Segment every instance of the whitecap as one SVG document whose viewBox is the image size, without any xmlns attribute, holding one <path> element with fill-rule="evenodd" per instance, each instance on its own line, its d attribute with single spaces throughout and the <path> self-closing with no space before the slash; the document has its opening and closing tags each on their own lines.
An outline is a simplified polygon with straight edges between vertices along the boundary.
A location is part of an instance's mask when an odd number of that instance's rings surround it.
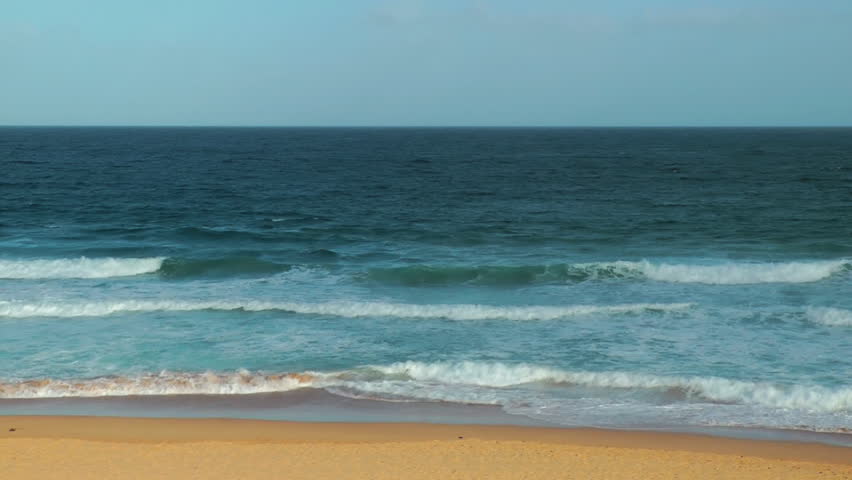
<svg viewBox="0 0 852 480">
<path fill-rule="evenodd" d="M 22 318 L 29 317 L 70 317 L 103 316 L 129 312 L 221 310 L 268 311 L 276 310 L 301 314 L 338 316 L 347 318 L 380 317 L 464 320 L 554 320 L 572 317 L 597 314 L 626 314 L 653 311 L 671 311 L 682 310 L 690 307 L 689 303 L 647 303 L 604 305 L 540 306 L 496 306 L 472 304 L 439 304 L 435 305 L 376 302 L 334 302 L 316 303 L 245 301 L 168 301 L 128 300 L 80 303 L 24 303 L 16 302 L 0 303 L 0 317 Z"/>
<path fill-rule="evenodd" d="M 777 263 L 728 263 L 712 265 L 655 263 L 647 261 L 634 262 L 622 261 L 598 264 L 602 267 L 614 268 L 629 276 L 629 272 L 637 272 L 650 280 L 678 283 L 696 283 L 728 285 L 771 283 L 801 283 L 814 282 L 825 279 L 841 271 L 850 265 L 849 259 L 826 261 L 808 261 Z"/>
<path fill-rule="evenodd" d="M 86 279 L 131 276 L 155 272 L 160 269 L 165 258 L 161 257 L 145 258 L 94 258 L 81 257 L 77 258 L 16 260 L 0 260 L 0 279 L 64 279 L 77 278 Z"/>
<path fill-rule="evenodd" d="M 852 326 L 852 311 L 838 308 L 820 307 L 812 307 L 807 310 L 806 313 L 807 318 L 812 322 L 830 326 Z"/>
</svg>

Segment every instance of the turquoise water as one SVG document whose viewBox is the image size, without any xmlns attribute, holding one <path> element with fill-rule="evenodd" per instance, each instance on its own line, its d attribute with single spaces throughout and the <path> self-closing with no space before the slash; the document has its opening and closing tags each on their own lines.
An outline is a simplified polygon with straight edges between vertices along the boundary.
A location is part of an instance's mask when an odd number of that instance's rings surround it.
<svg viewBox="0 0 852 480">
<path fill-rule="evenodd" d="M 495 405 L 510 414 L 558 425 L 794 428 L 817 431 L 849 431 L 852 422 L 852 129 L 376 129 L 2 128 L 0 132 L 0 402 L 18 399 L 119 396 L 238 395 L 314 389 L 339 397 L 389 402 L 436 402 Z"/>
</svg>

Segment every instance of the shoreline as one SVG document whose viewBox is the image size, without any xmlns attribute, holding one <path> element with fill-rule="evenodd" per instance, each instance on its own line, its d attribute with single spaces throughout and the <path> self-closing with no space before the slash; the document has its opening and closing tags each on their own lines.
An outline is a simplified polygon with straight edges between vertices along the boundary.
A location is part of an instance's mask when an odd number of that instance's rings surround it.
<svg viewBox="0 0 852 480">
<path fill-rule="evenodd" d="M 0 416 L 0 473 L 5 478 L 153 478 L 167 475 L 173 478 L 279 478 L 284 470 L 289 478 L 719 478 L 819 478 L 852 479 L 852 448 L 819 444 L 730 438 L 680 433 L 524 426 L 406 423 L 317 423 L 268 420 L 45 416 Z"/>
<path fill-rule="evenodd" d="M 154 419 L 220 419 L 327 424 L 424 424 L 540 427 L 545 429 L 661 433 L 673 435 L 693 435 L 732 439 L 826 445 L 852 448 L 852 432 L 775 428 L 764 426 L 713 426 L 619 422 L 610 424 L 558 424 L 522 415 L 508 413 L 497 405 L 468 404 L 448 402 L 391 402 L 341 396 L 319 389 L 300 389 L 292 391 L 236 395 L 183 395 L 0 399 L 0 418 L 15 417 L 46 417 L 63 418 L 86 417 Z"/>
</svg>

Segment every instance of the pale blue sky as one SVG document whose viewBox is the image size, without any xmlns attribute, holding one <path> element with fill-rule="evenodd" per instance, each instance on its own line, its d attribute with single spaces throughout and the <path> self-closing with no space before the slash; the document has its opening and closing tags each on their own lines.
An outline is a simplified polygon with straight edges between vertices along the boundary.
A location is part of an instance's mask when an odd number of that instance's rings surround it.
<svg viewBox="0 0 852 480">
<path fill-rule="evenodd" d="M 123 125 L 509 125 L 852 125 L 852 0 L 560 0 L 238 0 L 87 0 L 4 0 L 0 15 L 0 124 Z"/>
</svg>

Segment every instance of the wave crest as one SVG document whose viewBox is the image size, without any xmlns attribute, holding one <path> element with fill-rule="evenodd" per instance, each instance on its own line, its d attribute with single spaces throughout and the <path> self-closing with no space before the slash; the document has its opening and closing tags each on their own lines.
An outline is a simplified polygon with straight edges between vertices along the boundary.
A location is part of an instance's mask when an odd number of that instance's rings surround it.
<svg viewBox="0 0 852 480">
<path fill-rule="evenodd" d="M 648 261 L 624 261 L 589 263 L 515 266 L 441 266 L 419 265 L 400 267 L 370 269 L 366 274 L 366 279 L 379 283 L 408 286 L 434 286 L 468 284 L 475 285 L 507 286 L 581 282 L 593 280 L 620 279 L 646 279 L 665 282 L 729 285 L 767 283 L 799 283 L 819 281 L 850 267 L 850 261 L 843 260 L 775 263 L 732 263 L 713 265 L 656 263 Z"/>
<path fill-rule="evenodd" d="M 823 307 L 812 307 L 806 311 L 807 318 L 812 322 L 830 326 L 852 326 L 852 311 L 837 308 Z"/>
<path fill-rule="evenodd" d="M 569 371 L 525 364 L 515 365 L 481 362 L 439 363 L 402 362 L 386 366 L 373 366 L 372 369 L 391 378 L 417 381 L 501 388 L 532 383 L 549 383 L 601 388 L 668 390 L 684 392 L 688 396 L 723 403 L 756 404 L 770 407 L 829 412 L 852 411 L 852 388 L 830 389 L 818 386 L 785 386 L 712 377 L 686 377 L 654 375 L 632 372 L 597 372 Z"/>
<path fill-rule="evenodd" d="M 604 372 L 572 371 L 527 364 L 510 365 L 497 362 L 439 362 L 431 363 L 410 361 L 334 372 L 260 373 L 243 370 L 221 373 L 181 373 L 165 372 L 127 377 L 105 377 L 81 380 L 44 379 L 0 382 L 0 398 L 98 397 L 103 396 L 210 394 L 244 394 L 281 392 L 308 387 L 328 389 L 333 392 L 355 391 L 368 394 L 372 399 L 396 401 L 400 399 L 441 400 L 474 403 L 502 403 L 498 390 L 535 383 L 546 383 L 556 387 L 568 388 L 575 386 L 610 389 L 674 391 L 694 400 L 816 412 L 852 412 L 852 387 L 831 388 L 816 386 L 786 385 L 736 380 L 714 377 L 682 377 L 619 371 Z"/>
<path fill-rule="evenodd" d="M 105 316 L 119 313 L 167 311 L 228 310 L 261 311 L 281 311 L 300 314 L 336 316 L 350 318 L 372 317 L 429 318 L 459 320 L 553 320 L 577 316 L 596 314 L 625 314 L 652 311 L 671 311 L 689 308 L 689 303 L 555 306 L 530 306 L 508 307 L 468 304 L 423 305 L 419 304 L 402 304 L 378 302 L 335 302 L 317 303 L 248 301 L 240 302 L 128 301 L 120 302 L 64 303 L 29 303 L 0 302 L 0 317 L 20 318 L 33 317 L 60 317 Z"/>
<path fill-rule="evenodd" d="M 640 262 L 615 262 L 629 268 L 634 268 L 641 271 L 643 275 L 652 280 L 681 283 L 697 283 L 730 285 L 768 283 L 804 283 L 822 280 L 849 267 L 849 260 L 775 263 L 735 263 L 716 265 L 654 264 L 646 261 Z"/>
<path fill-rule="evenodd" d="M 0 260 L 0 278 L 5 279 L 70 279 L 74 278 L 87 279 L 131 276 L 155 272 L 160 269 L 165 259 L 161 257 L 145 258 L 93 258 L 82 257 L 71 259 Z"/>
<path fill-rule="evenodd" d="M 421 265 L 387 268 L 373 268 L 359 275 L 369 281 L 401 286 L 476 285 L 505 286 L 570 283 L 594 280 L 619 279 L 649 279 L 654 281 L 729 285 L 763 283 L 798 283 L 818 281 L 850 268 L 850 260 L 841 260 L 779 263 L 732 263 L 713 265 L 656 263 L 645 260 L 589 263 L 512 266 L 437 266 Z M 293 266 L 251 257 L 234 257 L 194 259 L 155 257 L 145 258 L 90 258 L 86 257 L 55 259 L 0 260 L 0 279 L 81 279 L 120 277 L 156 273 L 163 278 L 189 278 L 203 276 L 223 277 L 246 275 L 271 275 L 291 270 Z M 319 255 L 328 255 L 324 250 Z"/>
<path fill-rule="evenodd" d="M 232 373 L 181 373 L 165 372 L 128 377 L 119 376 L 80 380 L 42 379 L 0 383 L 0 398 L 44 398 L 77 397 L 181 395 L 196 394 L 246 394 L 288 391 L 309 386 L 313 379 L 312 375 L 291 373 L 273 374 L 261 374 L 240 370 Z"/>
</svg>

